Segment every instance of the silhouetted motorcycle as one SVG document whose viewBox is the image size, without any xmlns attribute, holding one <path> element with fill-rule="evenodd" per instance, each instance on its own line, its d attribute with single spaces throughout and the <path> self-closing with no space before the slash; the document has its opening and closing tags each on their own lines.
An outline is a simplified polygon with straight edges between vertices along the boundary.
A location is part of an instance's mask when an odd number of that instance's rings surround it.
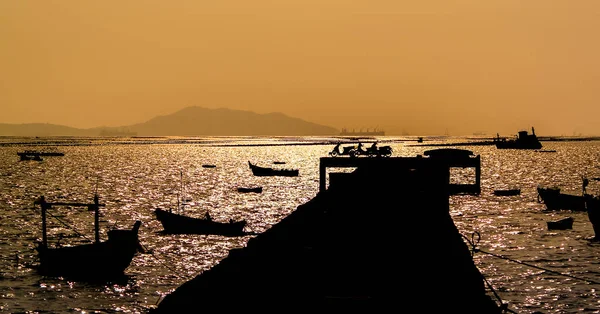
<svg viewBox="0 0 600 314">
<path fill-rule="evenodd" d="M 333 157 L 344 155 L 348 155 L 354 158 L 353 153 L 356 149 L 356 146 L 349 146 L 343 147 L 343 149 L 341 152 L 340 149 L 341 144 L 337 144 L 333 149 L 333 150 L 329 152 L 329 155 Z"/>
<path fill-rule="evenodd" d="M 372 157 L 389 157 L 392 155 L 393 149 L 389 146 L 385 146 L 379 147 L 373 146 L 366 149 L 366 150 L 362 148 L 362 143 L 359 143 L 359 145 L 357 149 L 350 152 L 351 153 L 351 157 L 357 157 L 361 155 Z"/>
</svg>

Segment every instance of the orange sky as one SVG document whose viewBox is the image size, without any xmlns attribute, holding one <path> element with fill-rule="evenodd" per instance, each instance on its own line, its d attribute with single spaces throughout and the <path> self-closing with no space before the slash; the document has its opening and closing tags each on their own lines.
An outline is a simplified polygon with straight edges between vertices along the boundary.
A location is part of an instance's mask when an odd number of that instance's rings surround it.
<svg viewBox="0 0 600 314">
<path fill-rule="evenodd" d="M 600 39 L 600 1 L 594 0 L 470 0 L 432 0 L 410 1 L 388 0 L 285 0 L 241 0 L 207 1 L 186 0 L 18 1 L 0 1 L 0 123 L 44 122 L 78 127 L 117 126 L 137 123 L 193 105 L 211 108 L 225 107 L 265 113 L 276 112 L 339 128 L 381 128 L 392 134 L 404 131 L 414 134 L 468 134 L 479 131 L 509 135 L 534 126 L 538 135 L 600 134 Z"/>
</svg>

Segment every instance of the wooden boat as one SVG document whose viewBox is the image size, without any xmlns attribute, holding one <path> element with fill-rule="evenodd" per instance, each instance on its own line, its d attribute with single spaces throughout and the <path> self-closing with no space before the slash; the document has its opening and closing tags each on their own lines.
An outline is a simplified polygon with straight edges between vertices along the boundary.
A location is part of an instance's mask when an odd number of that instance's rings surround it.
<svg viewBox="0 0 600 314">
<path fill-rule="evenodd" d="M 494 190 L 494 195 L 499 196 L 509 196 L 520 195 L 521 191 L 520 189 L 497 189 L 499 190 Z"/>
<path fill-rule="evenodd" d="M 64 154 L 63 152 L 53 151 L 38 151 L 30 150 L 26 150 L 22 152 L 17 152 L 17 156 L 18 154 L 22 159 L 22 156 L 64 156 Z"/>
<path fill-rule="evenodd" d="M 594 239 L 596 240 L 600 240 L 600 196 L 594 196 L 589 194 L 585 194 L 584 196 L 588 218 L 592 225 L 595 234 Z"/>
<path fill-rule="evenodd" d="M 547 224 L 548 230 L 561 230 L 572 229 L 572 227 L 574 219 L 571 217 L 567 217 L 562 219 L 554 221 L 548 221 Z"/>
<path fill-rule="evenodd" d="M 20 155 L 20 160 L 23 161 L 33 160 L 36 161 L 43 161 L 43 160 L 40 155 L 28 155 L 22 154 L 24 155 Z"/>
<path fill-rule="evenodd" d="M 105 205 L 99 204 L 97 194 L 92 204 L 79 203 L 48 203 L 43 196 L 35 202 L 41 206 L 42 216 L 42 241 L 37 247 L 39 259 L 38 272 L 43 275 L 70 278 L 81 280 L 104 281 L 122 277 L 125 270 L 130 264 L 136 253 L 143 250 L 138 238 L 138 232 L 141 222 L 137 220 L 131 230 L 111 230 L 107 232 L 109 240 L 101 242 L 99 235 L 99 207 Z M 48 210 L 57 206 L 77 206 L 86 207 L 94 212 L 95 220 L 95 242 L 88 244 L 52 248 L 48 247 L 46 216 Z"/>
<path fill-rule="evenodd" d="M 532 134 L 530 134 L 526 131 L 519 131 L 516 139 L 508 140 L 505 138 L 500 138 L 498 134 L 494 141 L 495 144 L 498 149 L 541 149 L 542 145 L 535 134 L 534 128 L 532 126 Z"/>
<path fill-rule="evenodd" d="M 237 188 L 238 192 L 243 193 L 262 193 L 262 187 L 254 187 L 250 188 L 244 187 L 239 187 Z"/>
<path fill-rule="evenodd" d="M 262 167 L 253 164 L 249 161 L 248 161 L 250 169 L 252 170 L 253 175 L 258 176 L 286 176 L 291 177 L 298 176 L 299 174 L 299 170 L 297 169 L 278 169 Z"/>
<path fill-rule="evenodd" d="M 565 210 L 582 211 L 586 211 L 585 204 L 584 195 L 577 195 L 561 193 L 560 188 L 552 187 L 541 187 L 537 186 L 538 196 L 538 202 L 543 202 L 548 210 Z"/>
<path fill-rule="evenodd" d="M 207 211 L 207 216 L 203 218 L 196 218 L 174 213 L 156 207 L 155 212 L 156 218 L 160 221 L 163 227 L 163 232 L 169 234 L 210 234 L 228 236 L 240 236 L 245 235 L 244 228 L 246 225 L 246 220 L 236 221 L 231 220 L 227 223 L 214 221 L 210 218 Z"/>
</svg>

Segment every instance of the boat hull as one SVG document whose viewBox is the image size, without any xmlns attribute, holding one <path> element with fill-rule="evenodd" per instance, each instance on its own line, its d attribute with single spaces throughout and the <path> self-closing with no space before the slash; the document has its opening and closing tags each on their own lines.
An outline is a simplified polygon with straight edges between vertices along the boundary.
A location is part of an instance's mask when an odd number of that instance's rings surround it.
<svg viewBox="0 0 600 314">
<path fill-rule="evenodd" d="M 574 219 L 572 217 L 568 217 L 555 221 L 548 221 L 547 224 L 548 230 L 563 230 L 572 229 L 572 227 Z"/>
<path fill-rule="evenodd" d="M 538 201 L 543 202 L 548 210 L 565 210 L 582 211 L 586 211 L 586 207 L 585 200 L 583 195 L 576 195 L 561 193 L 559 188 L 547 188 L 537 187 L 538 195 Z"/>
<path fill-rule="evenodd" d="M 161 223 L 163 227 L 163 232 L 169 234 L 209 234 L 229 236 L 238 236 L 245 235 L 244 228 L 246 224 L 245 220 L 240 221 L 225 223 L 204 219 L 185 216 L 169 212 L 165 210 L 157 208 L 155 211 L 155 216 Z"/>
<path fill-rule="evenodd" d="M 128 268 L 134 257 L 141 247 L 138 237 L 138 230 L 141 222 L 137 222 L 131 230 L 113 230 L 108 233 L 109 239 L 104 242 L 67 247 L 53 248 L 48 248 L 41 245 L 37 248 L 40 262 L 38 269 L 39 273 L 46 276 L 64 277 L 78 279 L 95 280 L 103 280 L 122 277 L 126 268 Z"/>
<path fill-rule="evenodd" d="M 520 189 L 511 189 L 507 190 L 494 190 L 494 195 L 499 196 L 509 196 L 520 195 L 521 192 Z"/>
<path fill-rule="evenodd" d="M 586 206 L 589 221 L 591 222 L 595 234 L 594 239 L 596 240 L 600 240 L 600 197 L 587 194 L 584 195 Z"/>
<path fill-rule="evenodd" d="M 281 176 L 294 177 L 299 175 L 299 170 L 297 169 L 277 169 L 262 167 L 253 164 L 249 162 L 249 165 L 251 169 L 254 176 Z"/>
</svg>

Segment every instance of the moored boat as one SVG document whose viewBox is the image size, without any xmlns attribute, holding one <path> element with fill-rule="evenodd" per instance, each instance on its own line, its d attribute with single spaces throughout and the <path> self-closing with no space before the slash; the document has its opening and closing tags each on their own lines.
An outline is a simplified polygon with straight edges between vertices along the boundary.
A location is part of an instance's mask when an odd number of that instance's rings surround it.
<svg viewBox="0 0 600 314">
<path fill-rule="evenodd" d="M 104 281 L 122 277 L 126 268 L 128 268 L 136 253 L 144 250 L 138 240 L 138 232 L 141 222 L 137 220 L 131 230 L 111 230 L 107 232 L 108 241 L 100 241 L 99 232 L 99 207 L 105 205 L 99 204 L 97 194 L 92 204 L 81 203 L 66 203 L 60 202 L 48 203 L 42 195 L 35 203 L 41 205 L 42 215 L 42 241 L 36 248 L 38 252 L 39 262 L 38 270 L 41 275 L 52 276 L 81 280 Z M 75 206 L 86 207 L 94 212 L 95 218 L 95 243 L 70 246 L 65 246 L 50 248 L 48 245 L 46 216 L 48 210 L 57 206 Z"/>
<path fill-rule="evenodd" d="M 548 230 L 563 230 L 572 229 L 572 227 L 574 219 L 571 217 L 567 217 L 565 218 L 553 221 L 548 221 L 547 224 Z"/>
<path fill-rule="evenodd" d="M 163 227 L 163 232 L 169 234 L 210 234 L 228 236 L 241 236 L 246 234 L 244 228 L 247 224 L 245 220 L 224 222 L 213 221 L 208 214 L 203 218 L 196 218 L 174 213 L 156 207 L 154 214 L 161 223 Z"/>
<path fill-rule="evenodd" d="M 500 189 L 494 190 L 494 195 L 499 196 L 509 196 L 520 195 L 521 191 L 521 190 L 517 188 L 515 189 Z"/>
<path fill-rule="evenodd" d="M 588 194 L 584 195 L 585 202 L 588 218 L 592 225 L 594 232 L 594 240 L 600 240 L 600 196 L 596 196 Z"/>
<path fill-rule="evenodd" d="M 584 195 L 577 195 L 562 193 L 560 188 L 554 187 L 545 187 L 537 186 L 538 198 L 538 202 L 545 203 L 547 210 L 565 210 L 582 211 L 586 211 L 586 207 L 584 197 Z"/>
<path fill-rule="evenodd" d="M 253 175 L 258 176 L 283 176 L 294 177 L 299 175 L 299 170 L 297 169 L 279 169 L 263 167 L 258 166 L 253 164 L 249 161 L 248 161 L 250 169 L 252 170 Z"/>
<path fill-rule="evenodd" d="M 536 136 L 534 128 L 532 126 L 532 134 L 530 134 L 526 131 L 519 131 L 517 137 L 514 139 L 507 140 L 506 138 L 500 138 L 499 133 L 494 140 L 495 145 L 499 149 L 534 149 L 538 150 L 542 148 L 542 145 Z"/>
<path fill-rule="evenodd" d="M 262 193 L 263 188 L 261 187 L 239 187 L 237 188 L 238 192 L 243 193 Z"/>
</svg>

